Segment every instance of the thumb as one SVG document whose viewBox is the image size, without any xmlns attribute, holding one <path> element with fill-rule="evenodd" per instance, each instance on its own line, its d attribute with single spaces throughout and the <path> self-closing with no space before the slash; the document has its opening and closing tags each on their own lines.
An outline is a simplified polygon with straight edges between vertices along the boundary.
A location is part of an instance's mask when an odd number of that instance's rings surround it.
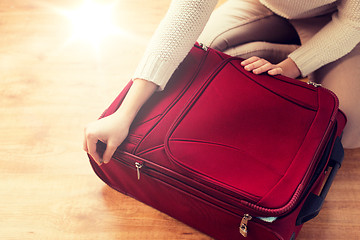
<svg viewBox="0 0 360 240">
<path fill-rule="evenodd" d="M 104 163 L 108 163 L 111 159 L 118 146 L 110 142 L 108 142 L 104 153 L 103 156 L 103 161 Z"/>
</svg>

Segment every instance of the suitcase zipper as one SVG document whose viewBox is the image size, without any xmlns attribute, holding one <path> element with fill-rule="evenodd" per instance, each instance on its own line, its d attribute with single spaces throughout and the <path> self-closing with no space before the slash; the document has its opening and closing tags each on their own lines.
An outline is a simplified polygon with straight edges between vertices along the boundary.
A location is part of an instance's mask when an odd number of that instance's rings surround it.
<svg viewBox="0 0 360 240">
<path fill-rule="evenodd" d="M 197 44 L 193 45 L 197 48 L 201 49 L 206 52 L 207 50 L 208 52 L 208 48 L 205 44 L 201 43 L 199 43 L 196 45 Z"/>
<path fill-rule="evenodd" d="M 124 158 L 116 157 L 114 157 L 117 161 L 122 163 L 130 167 L 133 166 L 135 166 L 137 177 L 138 180 L 140 180 L 141 174 L 141 169 L 144 168 L 147 170 L 149 170 L 160 173 L 156 170 L 148 167 L 143 161 L 139 160 L 136 161 L 131 164 L 130 165 L 128 161 L 125 160 L 124 162 Z M 250 214 L 244 214 L 240 223 L 239 228 L 239 232 L 243 237 L 247 237 L 248 235 L 248 222 L 254 219 Z M 269 221 L 265 221 L 266 218 L 255 217 L 257 218 L 255 219 L 259 219 L 266 222 L 272 222 L 277 219 L 275 218 Z M 222 207 L 214 203 L 211 204 L 214 204 L 220 207 Z"/>
<path fill-rule="evenodd" d="M 199 43 L 199 46 L 205 51 L 209 50 L 208 49 L 208 47 L 202 43 Z"/>
<path fill-rule="evenodd" d="M 137 173 L 137 179 L 140 180 L 140 170 L 143 166 L 143 163 L 139 162 L 135 162 L 135 165 Z"/>
<path fill-rule="evenodd" d="M 140 180 L 142 174 L 149 174 L 148 170 L 149 171 L 153 171 L 155 172 L 171 178 L 174 178 L 170 172 L 166 174 L 163 173 L 161 169 L 158 168 L 161 166 L 154 166 L 153 163 L 149 163 L 133 155 L 129 153 L 123 152 L 118 152 L 117 154 L 113 156 L 113 160 L 114 159 L 121 163 L 133 168 L 136 172 L 137 179 Z M 231 196 L 229 196 L 231 201 L 227 203 L 233 206 L 237 206 L 243 202 L 243 199 L 239 199 L 237 195 L 237 197 Z M 246 199 L 250 199 L 253 201 L 259 200 L 257 199 L 253 199 L 252 196 L 242 193 L 241 196 Z M 219 189 L 217 189 L 212 186 L 209 186 L 205 185 L 209 188 L 210 188 L 215 191 L 219 191 Z M 179 180 L 185 184 L 189 184 L 184 180 Z M 131 159 L 134 158 L 135 157 L 135 159 Z M 212 196 L 211 193 L 210 196 Z"/>
<path fill-rule="evenodd" d="M 319 87 L 323 85 L 316 83 L 309 80 L 307 83 L 309 85 L 311 85 L 315 87 Z"/>
<path fill-rule="evenodd" d="M 248 221 L 249 221 L 253 218 L 248 214 L 244 214 L 244 215 L 240 224 L 239 231 L 243 237 L 247 237 L 248 231 Z"/>
</svg>

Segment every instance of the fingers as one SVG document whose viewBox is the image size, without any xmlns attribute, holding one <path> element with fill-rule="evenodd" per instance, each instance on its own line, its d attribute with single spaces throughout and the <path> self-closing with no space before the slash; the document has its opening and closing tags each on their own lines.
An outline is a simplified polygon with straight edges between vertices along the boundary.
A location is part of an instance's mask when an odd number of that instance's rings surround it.
<svg viewBox="0 0 360 240">
<path fill-rule="evenodd" d="M 103 155 L 103 161 L 105 164 L 109 163 L 113 155 L 117 148 L 117 145 L 115 144 L 110 143 L 112 142 L 108 142 L 107 146 Z"/>
<path fill-rule="evenodd" d="M 93 158 L 98 165 L 101 165 L 103 162 L 103 160 L 97 151 L 97 145 L 98 139 L 96 138 L 90 138 L 92 139 L 88 139 L 88 152 Z"/>
<path fill-rule="evenodd" d="M 252 71 L 255 74 L 260 74 L 266 72 L 270 75 L 273 75 L 282 74 L 282 70 L 279 66 L 272 64 L 266 60 L 255 56 L 253 57 L 251 57 L 241 62 L 241 65 L 245 67 L 243 68 L 248 71 Z"/>
<path fill-rule="evenodd" d="M 268 71 L 272 66 L 273 65 L 264 59 L 257 57 L 252 57 L 246 60 L 241 63 L 244 67 L 244 69 L 248 71 L 252 71 L 253 73 L 258 74 Z"/>
<path fill-rule="evenodd" d="M 255 56 L 254 56 L 252 57 L 251 57 L 241 62 L 242 67 L 243 66 L 246 66 L 255 62 L 259 60 L 260 60 L 260 58 Z"/>
<path fill-rule="evenodd" d="M 100 155 L 98 154 L 97 149 L 97 144 L 98 140 L 97 137 L 96 137 L 85 129 L 84 139 L 83 146 L 84 151 L 91 155 L 91 156 L 98 165 L 100 165 L 104 162 L 103 161 Z"/>
<path fill-rule="evenodd" d="M 267 62 L 266 61 L 263 65 L 259 65 L 255 67 L 256 68 L 252 70 L 254 74 L 260 74 L 268 71 L 272 69 L 273 67 L 273 65 L 271 63 Z"/>
<path fill-rule="evenodd" d="M 86 133 L 86 129 L 85 127 L 84 132 L 83 146 L 83 150 L 86 152 L 88 152 L 87 143 Z"/>
<path fill-rule="evenodd" d="M 99 165 L 100 165 L 104 163 L 109 163 L 112 157 L 118 146 L 118 144 L 114 143 L 112 143 L 113 141 L 109 139 L 108 140 L 106 144 L 99 140 L 97 136 L 85 127 L 85 131 L 83 145 L 83 149 L 89 154 L 90 154 L 94 161 Z"/>
<path fill-rule="evenodd" d="M 283 74 L 283 72 L 282 68 L 278 67 L 276 68 L 274 68 L 268 71 L 269 76 L 270 75 L 274 75 Z"/>
</svg>

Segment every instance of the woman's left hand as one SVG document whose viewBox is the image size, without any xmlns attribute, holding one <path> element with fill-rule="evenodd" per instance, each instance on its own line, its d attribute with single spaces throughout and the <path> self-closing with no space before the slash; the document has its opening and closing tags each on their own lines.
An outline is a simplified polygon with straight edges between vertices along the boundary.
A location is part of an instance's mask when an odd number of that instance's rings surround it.
<svg viewBox="0 0 360 240">
<path fill-rule="evenodd" d="M 253 56 L 241 62 L 241 65 L 245 67 L 243 68 L 248 71 L 252 71 L 255 74 L 259 74 L 267 72 L 270 75 L 275 75 L 280 74 L 289 77 L 294 78 L 299 77 L 301 73 L 296 64 L 291 60 L 293 59 L 288 58 L 278 64 L 273 64 L 266 60 L 265 59 L 254 56 Z"/>
</svg>

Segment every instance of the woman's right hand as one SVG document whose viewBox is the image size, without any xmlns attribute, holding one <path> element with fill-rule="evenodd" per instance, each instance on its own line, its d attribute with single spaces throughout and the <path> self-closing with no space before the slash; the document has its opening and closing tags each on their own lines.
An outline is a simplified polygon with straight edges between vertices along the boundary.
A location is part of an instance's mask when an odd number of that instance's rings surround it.
<svg viewBox="0 0 360 240">
<path fill-rule="evenodd" d="M 114 114 L 98 120 L 87 125 L 85 128 L 83 149 L 92 156 L 99 166 L 103 163 L 108 163 L 117 148 L 124 140 L 127 136 L 129 131 L 130 124 L 129 119 L 127 119 L 121 115 Z M 97 142 L 100 141 L 106 144 L 106 149 L 101 157 L 97 151 Z"/>
<path fill-rule="evenodd" d="M 124 141 L 128 134 L 131 123 L 144 103 L 151 97 L 153 93 L 157 90 L 158 86 L 152 82 L 141 79 L 134 79 L 131 87 L 118 110 L 113 114 L 98 120 L 87 125 L 85 129 L 84 138 L 83 149 L 92 156 L 95 161 L 100 165 L 103 163 L 108 163 L 118 146 Z M 96 147 L 99 140 L 107 145 L 104 153 L 102 157 L 98 154 Z"/>
</svg>

